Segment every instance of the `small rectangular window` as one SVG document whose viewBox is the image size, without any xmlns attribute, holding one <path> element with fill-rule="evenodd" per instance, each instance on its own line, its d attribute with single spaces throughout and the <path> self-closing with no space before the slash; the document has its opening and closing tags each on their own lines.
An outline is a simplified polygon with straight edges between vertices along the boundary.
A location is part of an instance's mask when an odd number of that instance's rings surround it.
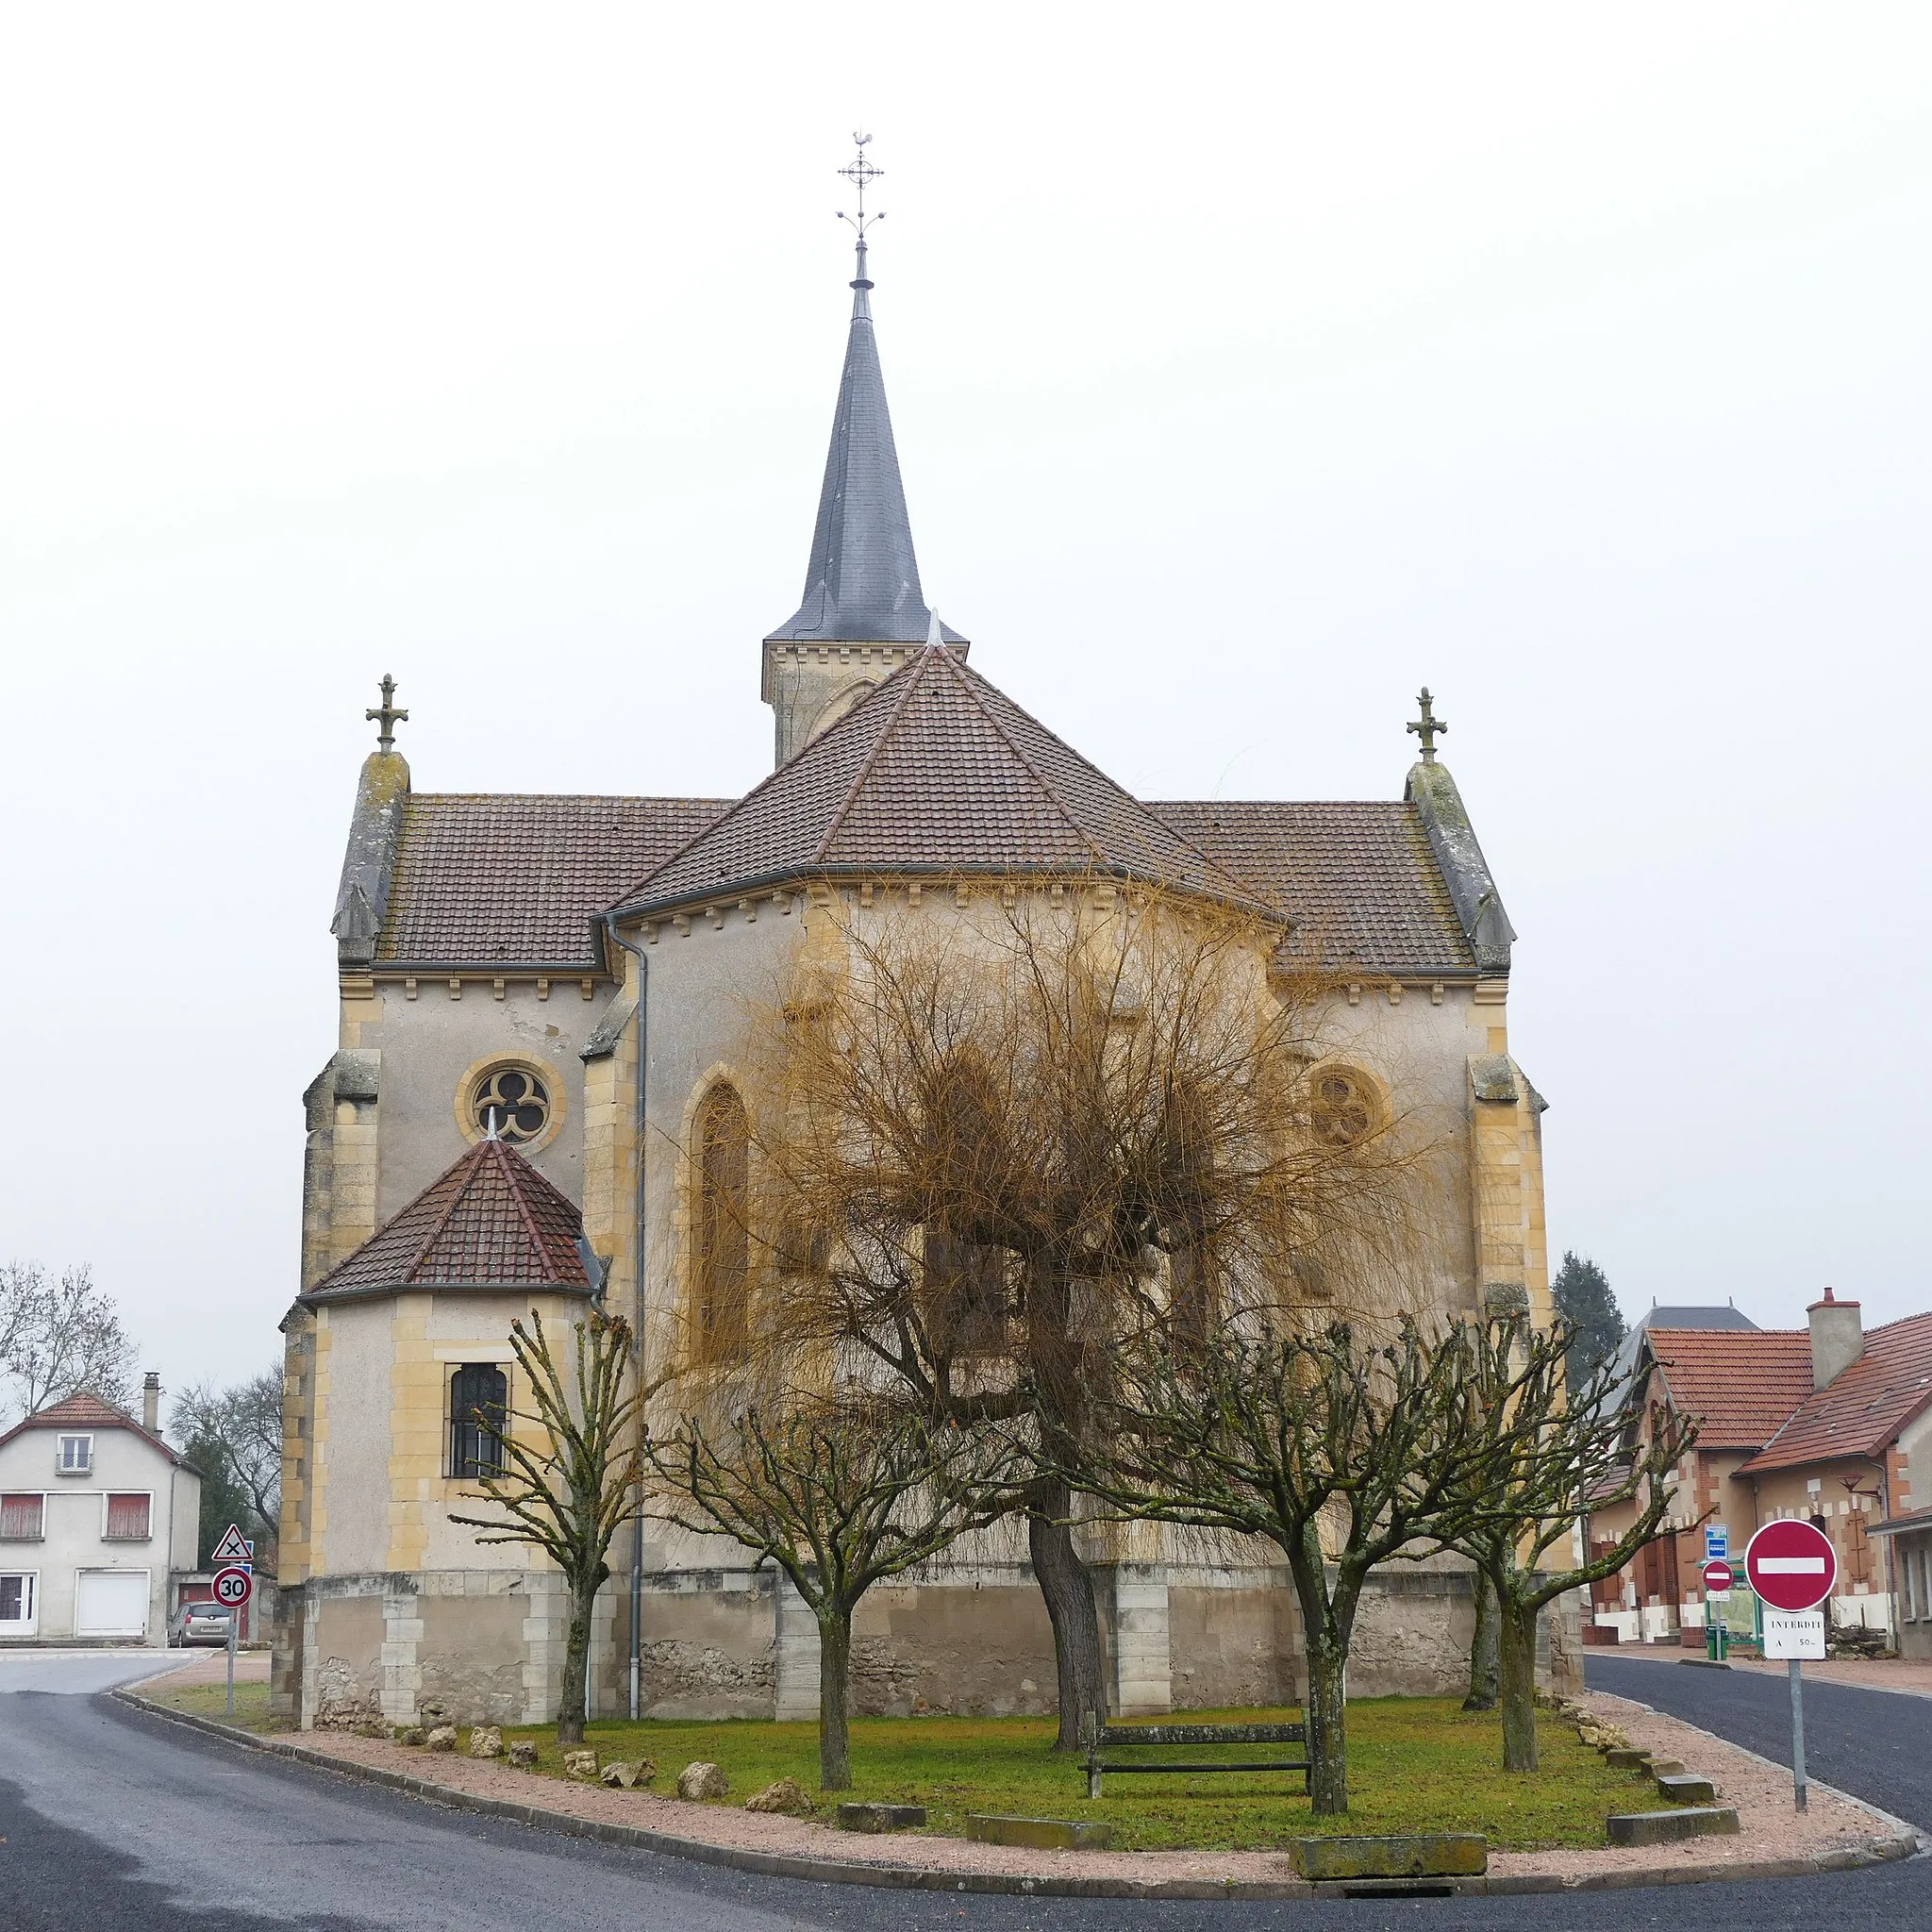
<svg viewBox="0 0 1932 1932">
<path fill-rule="evenodd" d="M 80 1434 L 71 1435 L 64 1434 L 59 1437 L 58 1468 L 61 1474 L 82 1474 L 91 1473 L 92 1461 L 92 1436 Z"/>
<path fill-rule="evenodd" d="M 150 1537 L 151 1497 L 145 1492 L 109 1493 L 107 1499 L 107 1516 L 104 1536 L 111 1540 L 145 1541 Z"/>
<path fill-rule="evenodd" d="M 43 1538 L 44 1496 L 38 1492 L 0 1494 L 0 1541 L 40 1541 Z"/>
<path fill-rule="evenodd" d="M 506 1372 L 492 1363 L 465 1364 L 453 1374 L 450 1384 L 450 1476 L 460 1479 L 501 1474 L 508 1465 L 502 1437 L 508 1433 L 508 1383 Z"/>
<path fill-rule="evenodd" d="M 0 1630 L 8 1630 L 9 1634 L 32 1634 L 35 1618 L 35 1573 L 0 1574 Z"/>
</svg>

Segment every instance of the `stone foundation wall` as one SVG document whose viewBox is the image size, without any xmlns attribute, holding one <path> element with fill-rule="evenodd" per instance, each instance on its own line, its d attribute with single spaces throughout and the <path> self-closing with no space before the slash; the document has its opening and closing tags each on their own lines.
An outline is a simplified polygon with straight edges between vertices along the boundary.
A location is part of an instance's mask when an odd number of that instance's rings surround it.
<svg viewBox="0 0 1932 1932">
<path fill-rule="evenodd" d="M 388 1573 L 312 1580 L 278 1592 L 271 1690 L 273 1711 L 302 1725 L 414 1722 L 429 1705 L 453 1723 L 541 1724 L 555 1719 L 568 1609 L 560 1576 L 538 1572 Z M 1190 1709 L 1296 1705 L 1306 1690 L 1297 1604 L 1282 1569 L 1118 1563 L 1095 1568 L 1111 1713 L 1129 1718 Z M 957 1567 L 873 1590 L 854 1620 L 853 1711 L 862 1715 L 1045 1715 L 1058 1707 L 1051 1624 L 1024 1563 Z M 735 1717 L 814 1720 L 818 1707 L 818 1626 L 795 1591 L 770 1570 L 654 1572 L 645 1578 L 640 1707 L 651 1719 L 705 1721 Z M 1354 1634 L 1348 1685 L 1354 1696 L 1462 1694 L 1474 1618 L 1468 1568 L 1437 1559 L 1376 1571 L 1364 1588 Z M 608 1584 L 592 1614 L 592 1714 L 622 1712 L 628 1705 L 627 1578 Z M 1574 1594 L 1553 1605 L 1539 1633 L 1540 1678 L 1560 1692 L 1581 1689 L 1581 1618 Z"/>
</svg>

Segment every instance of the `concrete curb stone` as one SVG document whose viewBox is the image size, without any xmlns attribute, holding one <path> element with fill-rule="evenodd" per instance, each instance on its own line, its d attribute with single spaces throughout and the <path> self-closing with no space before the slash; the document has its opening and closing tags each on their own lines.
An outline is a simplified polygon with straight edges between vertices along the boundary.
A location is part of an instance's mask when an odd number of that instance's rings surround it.
<svg viewBox="0 0 1932 1932">
<path fill-rule="evenodd" d="M 894 1890 L 1041 1896 L 1264 1902 L 1335 1896 L 1341 1887 L 1295 1879 L 1267 1882 L 1088 1878 L 946 1871 L 909 1866 L 866 1864 L 726 1847 L 639 1827 L 598 1823 L 533 1805 L 490 1799 L 426 1779 L 335 1757 L 326 1753 L 160 1706 L 124 1686 L 106 1694 L 146 1714 L 214 1736 L 236 1747 L 276 1757 L 455 1809 L 506 1820 L 558 1833 L 774 1877 Z M 1738 1862 L 1719 1866 L 1631 1868 L 1572 1878 L 1540 1874 L 1500 1875 L 1433 1880 L 1461 1895 L 1516 1895 L 1817 1875 L 1905 1858 L 1923 1849 L 1917 1830 L 1902 1824 L 1900 1832 L 1859 1848 L 1804 1858 Z M 1879 1817 L 1876 1807 L 1851 1800 Z"/>
</svg>

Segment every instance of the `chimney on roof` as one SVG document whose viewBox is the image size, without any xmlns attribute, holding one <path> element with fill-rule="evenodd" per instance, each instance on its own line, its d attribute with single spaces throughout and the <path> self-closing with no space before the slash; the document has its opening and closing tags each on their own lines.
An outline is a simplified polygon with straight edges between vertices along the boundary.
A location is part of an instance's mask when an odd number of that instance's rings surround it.
<svg viewBox="0 0 1932 1932">
<path fill-rule="evenodd" d="M 158 1372 L 149 1371 L 144 1375 L 142 1394 L 142 1425 L 149 1435 L 158 1434 L 158 1410 L 161 1387 Z"/>
<path fill-rule="evenodd" d="M 1859 1302 L 1835 1300 L 1833 1290 L 1827 1286 L 1821 1300 L 1810 1305 L 1807 1310 L 1810 1335 L 1813 1388 L 1815 1391 L 1826 1388 L 1862 1356 L 1862 1330 Z"/>
</svg>

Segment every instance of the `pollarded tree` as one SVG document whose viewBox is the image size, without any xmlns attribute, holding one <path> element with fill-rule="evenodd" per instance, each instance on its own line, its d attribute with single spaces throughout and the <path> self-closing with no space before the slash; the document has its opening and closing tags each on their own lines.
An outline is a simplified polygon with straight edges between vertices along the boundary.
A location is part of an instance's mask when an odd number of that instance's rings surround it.
<svg viewBox="0 0 1932 1932">
<path fill-rule="evenodd" d="M 651 1390 L 636 1382 L 630 1327 L 624 1319 L 593 1307 L 575 1324 L 575 1376 L 567 1387 L 538 1311 L 512 1324 L 510 1338 L 520 1387 L 529 1391 L 531 1409 L 498 1413 L 479 1408 L 467 1418 L 496 1448 L 499 1470 L 475 1477 L 484 1497 L 503 1510 L 499 1518 L 451 1515 L 451 1522 L 478 1529 L 478 1543 L 522 1543 L 542 1549 L 564 1574 L 568 1595 L 567 1632 L 558 1722 L 558 1744 L 581 1745 L 586 1720 L 586 1678 L 592 1608 L 597 1591 L 609 1577 L 608 1550 L 616 1529 L 633 1511 L 643 1475 L 643 1404 Z"/>
<path fill-rule="evenodd" d="M 1339 1815 L 1348 1808 L 1345 1674 L 1362 1589 L 1369 1571 L 1416 1544 L 1451 1541 L 1469 1519 L 1474 1482 L 1471 1439 L 1459 1392 L 1465 1353 L 1454 1344 L 1432 1343 L 1411 1319 L 1400 1320 L 1393 1340 L 1379 1344 L 1341 1322 L 1309 1332 L 1274 1325 L 1257 1313 L 1215 1327 L 1179 1346 L 1156 1330 L 1128 1346 L 1105 1421 L 1074 1477 L 1112 1514 L 1265 1539 L 1283 1551 L 1302 1613 L 1308 1676 L 1307 1709 L 1312 1808 L 1319 1815 Z"/>
<path fill-rule="evenodd" d="M 1072 1482 L 1122 1338 L 1171 1302 L 1208 1328 L 1225 1282 L 1305 1277 L 1335 1240 L 1387 1245 L 1403 1216 L 1416 1141 L 1400 1116 L 1350 1087 L 1337 1105 L 1310 1091 L 1338 984 L 1277 922 L 1258 913 L 1106 879 L 960 887 L 968 915 L 875 921 L 842 901 L 831 908 L 834 937 L 758 1024 L 750 1054 L 768 1098 L 756 1111 L 761 1219 L 778 1263 L 774 1335 L 847 1343 L 891 1371 L 924 1409 L 960 1421 L 1015 1424 L 1042 1456 L 1025 1499 L 1029 1552 L 1056 1637 L 1061 1749 L 1077 1748 L 1080 1711 L 1106 1708 L 1093 1586 L 1074 1537 L 1079 1503 Z"/>
<path fill-rule="evenodd" d="M 770 1405 L 710 1420 L 687 1413 L 670 1439 L 650 1441 L 645 1451 L 657 1478 L 650 1513 L 694 1533 L 723 1533 L 778 1563 L 815 1616 L 820 1641 L 820 1776 L 824 1791 L 851 1790 L 849 1741 L 850 1666 L 853 1613 L 869 1588 L 935 1557 L 965 1531 L 985 1525 L 1012 1509 L 1024 1458 L 1003 1432 L 937 1418 L 893 1393 L 849 1391 L 826 1395 L 782 1393 Z"/>
<path fill-rule="evenodd" d="M 1664 1404 L 1653 1403 L 1642 1380 L 1620 1391 L 1613 1360 L 1605 1360 L 1582 1386 L 1570 1387 L 1566 1364 L 1575 1345 L 1574 1330 L 1562 1320 L 1541 1331 L 1522 1313 L 1461 1330 L 1463 1432 L 1474 1453 L 1464 1467 L 1470 1486 L 1462 1498 L 1469 1520 L 1461 1532 L 1444 1537 L 1474 1560 L 1496 1593 L 1506 1769 L 1536 1771 L 1535 1692 L 1536 1632 L 1540 1612 L 1561 1594 L 1612 1574 L 1657 1536 L 1673 1502 L 1673 1473 L 1698 1438 L 1698 1423 Z M 1634 1521 L 1622 1537 L 1584 1561 L 1575 1557 L 1577 1527 L 1591 1512 L 1628 1502 L 1637 1506 Z"/>
</svg>

